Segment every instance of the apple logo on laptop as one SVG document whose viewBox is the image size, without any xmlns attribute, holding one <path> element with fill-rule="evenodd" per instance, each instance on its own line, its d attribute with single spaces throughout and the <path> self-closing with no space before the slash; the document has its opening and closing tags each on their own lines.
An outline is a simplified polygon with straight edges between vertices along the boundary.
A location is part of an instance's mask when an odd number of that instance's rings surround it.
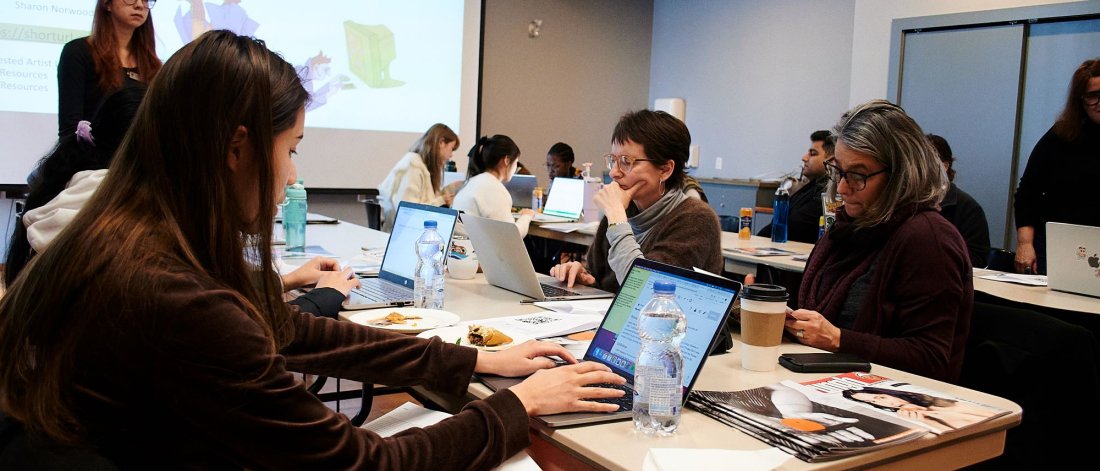
<svg viewBox="0 0 1100 471">
<path fill-rule="evenodd" d="M 1100 258 L 1095 252 L 1093 256 L 1089 257 L 1087 262 L 1090 267 L 1095 268 L 1100 268 Z"/>
</svg>

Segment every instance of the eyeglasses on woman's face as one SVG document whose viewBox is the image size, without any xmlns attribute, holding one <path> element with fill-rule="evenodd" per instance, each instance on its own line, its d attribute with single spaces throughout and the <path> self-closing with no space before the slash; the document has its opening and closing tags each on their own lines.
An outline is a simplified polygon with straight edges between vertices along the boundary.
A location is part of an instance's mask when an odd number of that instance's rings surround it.
<svg viewBox="0 0 1100 471">
<path fill-rule="evenodd" d="M 129 6 L 135 6 L 139 2 L 144 4 L 146 8 L 151 9 L 155 4 L 157 0 L 120 0 L 125 4 Z"/>
<path fill-rule="evenodd" d="M 1089 92 L 1082 95 L 1081 97 L 1084 103 L 1089 106 L 1094 106 L 1100 103 L 1100 90 Z"/>
<path fill-rule="evenodd" d="M 866 188 L 868 179 L 880 174 L 890 172 L 888 167 L 878 171 L 867 174 L 856 172 L 842 170 L 836 165 L 835 158 L 824 163 L 828 177 L 833 182 L 839 183 L 841 179 L 844 179 L 850 189 L 854 192 L 859 192 Z"/>
<path fill-rule="evenodd" d="M 635 163 L 644 161 L 648 162 L 652 162 L 652 159 L 635 158 L 627 155 L 616 155 L 608 153 L 604 156 L 608 170 L 612 170 L 616 165 L 623 172 L 630 172 L 635 164 Z"/>
</svg>

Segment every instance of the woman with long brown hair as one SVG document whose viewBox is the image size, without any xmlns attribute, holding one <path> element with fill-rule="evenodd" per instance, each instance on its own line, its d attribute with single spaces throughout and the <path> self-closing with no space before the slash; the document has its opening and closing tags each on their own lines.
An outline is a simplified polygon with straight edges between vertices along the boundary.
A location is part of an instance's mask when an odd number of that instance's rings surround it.
<svg viewBox="0 0 1100 471">
<path fill-rule="evenodd" d="M 254 39 L 213 30 L 176 52 L 151 86 L 101 188 L 47 250 L 35 257 L 0 302 L 0 411 L 23 423 L 30 433 L 53 442 L 93 448 L 121 468 L 178 468 L 488 469 L 528 445 L 528 415 L 578 410 L 609 411 L 617 408 L 581 398 L 622 396 L 618 390 L 583 387 L 587 384 L 624 381 L 601 366 L 588 363 L 555 368 L 545 354 L 575 361 L 561 346 L 532 341 L 497 354 L 304 314 L 282 303 L 279 280 L 271 264 L 272 223 L 276 204 L 296 175 L 291 157 L 303 136 L 306 94 L 293 67 Z M 395 385 L 420 385 L 451 394 L 464 394 L 474 371 L 516 376 L 538 372 L 519 385 L 472 403 L 449 420 L 387 439 L 355 426 L 320 402 L 288 370 Z"/>
<path fill-rule="evenodd" d="M 444 192 L 442 187 L 444 169 L 460 142 L 456 133 L 445 124 L 437 123 L 432 126 L 411 146 L 409 150 L 391 170 L 379 187 L 379 194 L 383 211 L 383 230 L 387 232 L 392 231 L 393 219 L 400 202 L 404 201 L 439 206 L 452 204 L 453 194 Z"/>
<path fill-rule="evenodd" d="M 1056 122 L 1038 141 L 1029 157 L 1015 194 L 1014 204 L 1017 233 L 1015 267 L 1018 272 L 1046 273 L 1046 249 L 1045 222 L 1058 222 L 1100 227 L 1100 205 L 1095 204 L 1095 186 L 1100 177 L 1100 64 L 1100 57 L 1083 61 L 1072 75 L 1065 105 Z"/>
<path fill-rule="evenodd" d="M 89 121 L 107 96 L 122 87 L 137 82 L 149 84 L 161 67 L 161 62 L 156 55 L 153 23 L 149 17 L 150 11 L 156 0 L 96 0 L 91 35 L 70 41 L 64 46 L 58 64 L 58 79 L 59 101 L 58 106 L 59 136 L 71 134 L 77 130 L 79 121 Z"/>
</svg>

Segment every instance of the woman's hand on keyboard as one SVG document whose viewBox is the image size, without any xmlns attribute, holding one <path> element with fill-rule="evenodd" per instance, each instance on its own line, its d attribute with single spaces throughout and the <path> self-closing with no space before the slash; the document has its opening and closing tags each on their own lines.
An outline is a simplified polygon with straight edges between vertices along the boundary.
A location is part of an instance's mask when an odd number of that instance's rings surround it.
<svg viewBox="0 0 1100 471">
<path fill-rule="evenodd" d="M 339 263 L 333 259 L 322 257 L 315 257 L 293 271 L 283 276 L 284 290 L 291 290 L 310 285 L 316 284 L 327 272 L 340 271 Z"/>
<path fill-rule="evenodd" d="M 596 281 L 595 277 L 589 273 L 581 263 L 573 261 L 557 265 L 551 268 L 549 274 L 554 277 L 559 281 L 566 283 L 566 286 L 572 288 L 576 282 L 583 285 L 594 285 Z"/>
<path fill-rule="evenodd" d="M 560 345 L 555 343 L 531 340 L 499 352 L 491 352 L 479 351 L 475 372 L 488 373 L 500 376 L 513 377 L 529 375 L 541 369 L 554 368 L 557 364 L 547 356 L 557 356 L 569 363 L 576 363 L 576 359 L 570 352 Z"/>
<path fill-rule="evenodd" d="M 544 415 L 568 412 L 616 412 L 619 407 L 614 404 L 593 402 L 585 399 L 621 397 L 626 393 L 622 390 L 590 386 L 601 383 L 625 384 L 624 378 L 612 372 L 607 366 L 594 362 L 584 362 L 555 368 L 540 370 L 519 384 L 509 388 L 522 402 L 529 416 Z"/>
<path fill-rule="evenodd" d="M 351 290 L 360 286 L 361 284 L 358 277 L 354 275 L 353 271 L 351 267 L 347 267 L 342 270 L 325 272 L 316 283 L 316 288 L 324 288 L 326 287 L 335 289 L 344 295 L 348 295 Z"/>
</svg>

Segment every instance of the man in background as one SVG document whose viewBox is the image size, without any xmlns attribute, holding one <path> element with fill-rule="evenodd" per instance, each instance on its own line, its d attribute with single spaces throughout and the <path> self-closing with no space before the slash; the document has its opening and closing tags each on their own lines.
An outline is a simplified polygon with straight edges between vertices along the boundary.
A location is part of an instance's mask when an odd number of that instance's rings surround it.
<svg viewBox="0 0 1100 471">
<path fill-rule="evenodd" d="M 803 163 L 800 185 L 790 196 L 788 235 L 788 240 L 809 243 L 817 243 L 820 217 L 824 214 L 822 203 L 822 196 L 828 180 L 824 163 L 833 157 L 835 142 L 830 132 L 826 130 L 818 130 L 810 135 L 811 145 L 807 152 L 801 159 Z M 757 235 L 771 237 L 772 227 L 769 223 Z"/>
</svg>

